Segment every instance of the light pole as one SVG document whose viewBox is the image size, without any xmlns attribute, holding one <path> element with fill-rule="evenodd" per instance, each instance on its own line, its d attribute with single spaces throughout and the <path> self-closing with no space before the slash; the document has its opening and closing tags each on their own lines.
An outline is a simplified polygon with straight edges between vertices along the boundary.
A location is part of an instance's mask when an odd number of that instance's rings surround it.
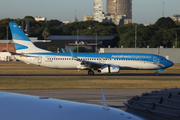
<svg viewBox="0 0 180 120">
<path fill-rule="evenodd" d="M 77 54 L 79 51 L 79 39 L 78 32 L 79 34 L 78 30 L 78 26 L 77 28 Z"/>
<path fill-rule="evenodd" d="M 137 48 L 137 25 L 135 25 L 135 48 Z"/>
<path fill-rule="evenodd" d="M 177 47 L 177 32 L 176 34 L 176 49 Z"/>
<path fill-rule="evenodd" d="M 95 53 L 97 53 L 97 32 L 96 35 L 96 49 Z"/>
<path fill-rule="evenodd" d="M 8 51 L 8 27 L 10 26 L 7 26 L 7 53 Z"/>
</svg>

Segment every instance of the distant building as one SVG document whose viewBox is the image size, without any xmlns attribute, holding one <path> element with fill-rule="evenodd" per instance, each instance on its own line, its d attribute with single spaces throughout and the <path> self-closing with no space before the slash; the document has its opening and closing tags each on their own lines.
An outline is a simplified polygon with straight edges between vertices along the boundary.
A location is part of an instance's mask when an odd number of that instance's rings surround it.
<svg viewBox="0 0 180 120">
<path fill-rule="evenodd" d="M 61 23 L 66 24 L 70 24 L 70 21 L 64 21 Z"/>
<path fill-rule="evenodd" d="M 15 52 L 16 52 L 14 44 L 12 40 L 0 40 L 0 52 L 4 51 Z"/>
<path fill-rule="evenodd" d="M 178 22 L 180 22 L 180 15 L 177 14 L 172 16 L 173 21 Z"/>
<path fill-rule="evenodd" d="M 16 52 L 14 44 L 12 40 L 0 40 L 0 61 L 4 61 L 15 60 L 14 57 L 13 58 L 9 52 L 13 52 L 15 53 Z M 6 52 L 7 50 L 8 52 Z"/>
<path fill-rule="evenodd" d="M 76 16 L 73 21 L 74 22 L 78 22 L 78 20 Z"/>
<path fill-rule="evenodd" d="M 144 24 L 144 26 L 149 26 L 154 24 L 149 23 L 148 24 Z"/>
<path fill-rule="evenodd" d="M 97 21 L 102 22 L 102 0 L 94 0 L 94 20 Z"/>
<path fill-rule="evenodd" d="M 84 17 L 84 21 L 87 21 L 94 20 L 94 15 L 85 15 Z"/>
<path fill-rule="evenodd" d="M 124 20 L 126 19 L 126 15 L 110 15 L 105 17 L 107 18 L 106 21 L 108 22 L 115 23 L 113 24 L 120 25 L 124 25 Z"/>
<path fill-rule="evenodd" d="M 105 19 L 106 19 L 104 12 L 102 10 L 102 0 L 94 0 L 94 15 L 93 13 L 94 17 L 94 21 L 103 22 L 104 20 Z"/>
<path fill-rule="evenodd" d="M 107 5 L 106 10 L 106 12 L 107 16 L 114 15 L 123 15 L 125 14 L 127 18 L 128 19 L 132 19 L 132 0 L 107 0 L 106 7 Z"/>
<path fill-rule="evenodd" d="M 0 61 L 7 61 L 14 60 L 15 62 L 15 58 L 11 56 L 12 55 L 8 52 L 0 52 Z"/>
<path fill-rule="evenodd" d="M 109 21 L 117 25 L 122 25 L 126 23 L 126 24 L 131 22 L 133 21 L 129 19 L 132 19 L 132 0 L 107 0 L 107 4 L 105 5 L 107 5 L 106 10 L 106 16 L 108 20 Z M 129 20 L 124 20 L 127 19 Z"/>
<path fill-rule="evenodd" d="M 124 19 L 124 24 L 127 24 L 132 23 L 132 19 Z"/>
<path fill-rule="evenodd" d="M 46 18 L 44 17 L 43 17 L 38 16 L 34 17 L 35 21 L 39 22 L 40 21 L 46 21 Z"/>
</svg>

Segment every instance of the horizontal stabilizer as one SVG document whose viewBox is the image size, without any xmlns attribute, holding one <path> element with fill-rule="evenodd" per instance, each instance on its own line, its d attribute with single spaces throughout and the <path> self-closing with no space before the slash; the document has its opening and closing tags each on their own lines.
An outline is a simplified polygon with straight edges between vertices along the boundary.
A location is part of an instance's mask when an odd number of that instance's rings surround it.
<svg viewBox="0 0 180 120">
<path fill-rule="evenodd" d="M 16 55 L 24 57 L 37 57 L 35 56 L 30 56 L 26 54 L 20 53 L 8 52 L 12 54 L 10 55 Z"/>
</svg>

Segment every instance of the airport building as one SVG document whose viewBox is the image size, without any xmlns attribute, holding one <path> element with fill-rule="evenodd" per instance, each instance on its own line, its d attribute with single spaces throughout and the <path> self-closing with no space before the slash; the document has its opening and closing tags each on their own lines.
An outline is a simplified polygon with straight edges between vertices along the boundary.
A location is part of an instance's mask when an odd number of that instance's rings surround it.
<svg viewBox="0 0 180 120">
<path fill-rule="evenodd" d="M 0 61 L 6 61 L 15 60 L 14 57 L 13 58 L 9 52 L 13 52 L 15 53 L 16 52 L 14 44 L 12 40 L 0 40 Z M 6 52 L 7 50 L 8 52 Z"/>
<path fill-rule="evenodd" d="M 14 44 L 12 40 L 0 40 L 0 52 L 10 51 L 11 52 L 16 52 Z"/>
<path fill-rule="evenodd" d="M 86 50 L 89 49 L 93 49 L 93 51 L 96 51 L 96 47 L 95 47 L 97 44 L 98 48 L 103 47 L 105 47 L 112 46 L 112 42 L 115 38 L 115 36 L 68 36 L 56 35 L 52 35 L 50 36 L 44 40 L 38 40 L 34 41 L 34 43 L 37 47 L 48 50 L 48 49 L 53 48 L 59 49 L 63 48 L 67 50 L 65 51 L 69 51 L 69 48 L 71 48 L 73 49 L 77 47 L 78 46 L 84 47 Z"/>
</svg>

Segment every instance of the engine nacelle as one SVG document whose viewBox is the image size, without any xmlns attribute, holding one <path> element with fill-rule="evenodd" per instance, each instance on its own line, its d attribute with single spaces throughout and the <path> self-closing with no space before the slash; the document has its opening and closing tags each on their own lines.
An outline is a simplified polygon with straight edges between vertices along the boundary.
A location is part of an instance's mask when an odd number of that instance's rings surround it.
<svg viewBox="0 0 180 120">
<path fill-rule="evenodd" d="M 120 66 L 116 65 L 104 65 L 104 66 L 100 68 L 102 69 L 98 72 L 105 73 L 119 73 L 120 69 Z"/>
</svg>

